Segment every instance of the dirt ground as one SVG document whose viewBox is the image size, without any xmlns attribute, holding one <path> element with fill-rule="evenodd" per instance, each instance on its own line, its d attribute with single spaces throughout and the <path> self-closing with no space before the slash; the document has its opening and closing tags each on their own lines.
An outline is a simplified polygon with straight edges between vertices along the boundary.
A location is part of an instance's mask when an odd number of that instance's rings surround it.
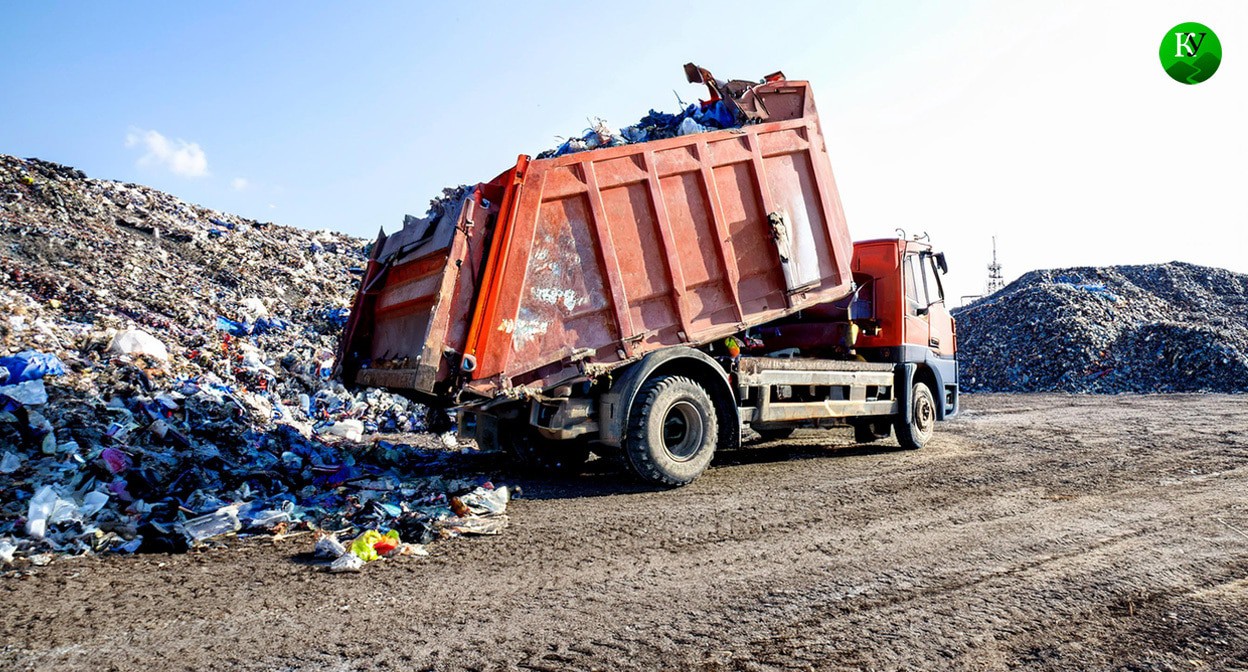
<svg viewBox="0 0 1248 672">
<path fill-rule="evenodd" d="M 336 671 L 385 669 L 654 670 L 906 669 L 957 670 L 1248 670 L 1248 398 L 1240 396 L 1146 396 L 972 395 L 961 418 L 941 425 L 933 442 L 920 452 L 853 444 L 849 431 L 801 431 L 791 439 L 723 454 L 700 480 L 680 490 L 655 492 L 606 467 L 575 480 L 521 481 L 527 497 L 512 504 L 513 526 L 502 536 L 437 543 L 430 557 L 378 562 L 359 575 L 328 575 L 310 566 L 310 541 L 237 543 L 229 549 L 183 555 L 71 560 L 0 578 L 0 670 L 145 670 L 251 669 Z"/>
</svg>

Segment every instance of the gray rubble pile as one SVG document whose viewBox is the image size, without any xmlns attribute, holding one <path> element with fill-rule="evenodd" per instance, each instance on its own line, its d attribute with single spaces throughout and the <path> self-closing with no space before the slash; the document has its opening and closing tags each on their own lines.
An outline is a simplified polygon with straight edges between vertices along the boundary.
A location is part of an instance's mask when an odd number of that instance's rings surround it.
<svg viewBox="0 0 1248 672">
<path fill-rule="evenodd" d="M 451 479 L 450 472 L 463 474 L 452 435 L 425 435 L 425 408 L 380 390 L 347 391 L 331 375 L 337 341 L 366 258 L 364 241 L 342 234 L 277 226 L 203 208 L 143 186 L 93 179 L 62 165 L 0 155 L 0 564 L 50 552 L 179 551 L 229 533 L 377 529 L 415 541 L 501 529 L 506 517 L 482 524 L 480 510 L 456 509 L 454 495 L 492 489 L 483 474 Z"/>
<path fill-rule="evenodd" d="M 1248 392 L 1248 275 L 1173 261 L 1167 264 L 1092 268 L 1087 267 L 1029 272 L 998 292 L 954 311 L 957 320 L 961 383 L 965 391 L 1117 393 L 1134 392 Z"/>
</svg>

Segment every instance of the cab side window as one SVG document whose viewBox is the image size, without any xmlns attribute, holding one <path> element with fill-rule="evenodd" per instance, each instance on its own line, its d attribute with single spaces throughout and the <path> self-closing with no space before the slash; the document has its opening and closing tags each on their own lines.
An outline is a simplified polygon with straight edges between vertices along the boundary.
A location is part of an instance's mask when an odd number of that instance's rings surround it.
<svg viewBox="0 0 1248 672">
<path fill-rule="evenodd" d="M 929 255 L 924 261 L 920 261 L 919 264 L 923 270 L 923 280 L 927 288 L 928 304 L 932 303 L 939 302 L 944 300 L 943 287 L 940 280 L 935 258 Z"/>
<path fill-rule="evenodd" d="M 903 269 L 907 308 L 907 315 L 919 315 L 921 310 L 926 309 L 929 305 L 927 286 L 922 269 L 922 264 L 918 254 L 909 254 L 904 257 Z"/>
</svg>

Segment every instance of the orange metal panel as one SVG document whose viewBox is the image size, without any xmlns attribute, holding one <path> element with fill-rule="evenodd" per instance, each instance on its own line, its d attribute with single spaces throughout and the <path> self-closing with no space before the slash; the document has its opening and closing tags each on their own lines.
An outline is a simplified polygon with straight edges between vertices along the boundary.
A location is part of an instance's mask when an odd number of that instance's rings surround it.
<svg viewBox="0 0 1248 672">
<path fill-rule="evenodd" d="M 896 347 L 904 342 L 904 304 L 897 299 L 904 297 L 899 266 L 905 241 L 898 238 L 859 242 L 855 245 L 854 272 L 872 277 L 875 316 L 879 323 L 879 332 L 873 335 L 865 332 L 858 337 L 858 348 Z"/>
<path fill-rule="evenodd" d="M 434 337 L 421 354 L 425 366 L 440 358 L 436 380 L 445 385 L 459 375 L 441 354 L 461 350 L 478 358 L 470 389 L 486 395 L 517 385 L 544 387 L 586 374 L 585 363 L 595 363 L 594 373 L 660 348 L 686 343 L 702 345 L 804 308 L 843 297 L 849 292 L 852 250 L 809 88 L 805 82 L 776 81 L 754 89 L 770 115 L 767 123 L 531 161 L 522 156 L 515 168 L 486 186 L 502 192 L 488 251 L 483 251 L 487 228 L 480 220 L 473 238 L 446 254 L 442 281 L 432 262 L 396 267 L 384 283 L 376 326 L 389 335 L 377 345 L 398 346 L 406 329 L 409 339 Z M 473 259 L 466 270 L 454 264 Z"/>
<path fill-rule="evenodd" d="M 491 322 L 496 312 L 496 303 L 500 285 L 503 281 L 508 259 L 514 220 L 516 215 L 515 207 L 529 161 L 528 157 L 522 156 L 517 159 L 516 167 L 507 174 L 506 187 L 489 253 L 485 258 L 485 266 L 477 288 L 481 292 L 468 322 L 468 330 L 465 352 L 477 356 L 482 348 L 481 326 Z"/>
</svg>

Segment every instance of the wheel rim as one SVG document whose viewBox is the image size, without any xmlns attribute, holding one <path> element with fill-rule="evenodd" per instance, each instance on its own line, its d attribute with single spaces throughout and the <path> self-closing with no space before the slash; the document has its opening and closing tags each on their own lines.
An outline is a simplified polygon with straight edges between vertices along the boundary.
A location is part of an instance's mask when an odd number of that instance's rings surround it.
<svg viewBox="0 0 1248 672">
<path fill-rule="evenodd" d="M 692 403 L 683 400 L 675 403 L 668 409 L 663 422 L 663 448 L 674 461 L 688 461 L 696 455 L 703 442 L 704 425 L 701 415 Z"/>
<path fill-rule="evenodd" d="M 914 412 L 914 424 L 919 433 L 925 436 L 931 433 L 933 429 L 935 421 L 935 407 L 933 402 L 929 395 L 921 394 L 916 397 Z"/>
</svg>

